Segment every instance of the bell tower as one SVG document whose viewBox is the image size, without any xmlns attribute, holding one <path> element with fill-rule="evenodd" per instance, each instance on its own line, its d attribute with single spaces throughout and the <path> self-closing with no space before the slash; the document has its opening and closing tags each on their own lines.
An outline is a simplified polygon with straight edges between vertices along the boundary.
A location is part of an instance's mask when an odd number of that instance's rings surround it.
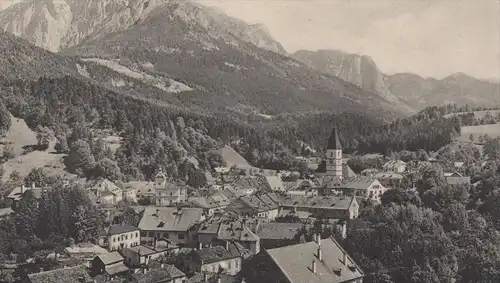
<svg viewBox="0 0 500 283">
<path fill-rule="evenodd" d="M 332 176 L 336 176 L 342 179 L 342 148 L 340 142 L 338 133 L 336 128 L 333 128 L 330 136 L 328 142 L 326 154 L 326 174 Z"/>
</svg>

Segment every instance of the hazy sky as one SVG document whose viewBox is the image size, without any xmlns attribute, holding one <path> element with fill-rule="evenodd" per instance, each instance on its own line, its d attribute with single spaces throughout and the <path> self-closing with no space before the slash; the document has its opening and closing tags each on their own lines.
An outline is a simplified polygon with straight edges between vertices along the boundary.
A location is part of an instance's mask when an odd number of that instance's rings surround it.
<svg viewBox="0 0 500 283">
<path fill-rule="evenodd" d="M 267 26 L 272 36 L 282 44 L 289 53 L 301 49 L 338 49 L 346 52 L 370 55 L 382 71 L 390 74 L 398 72 L 413 72 L 421 75 L 440 78 L 456 72 L 463 72 L 481 78 L 500 78 L 500 0 L 197 0 L 203 4 L 209 6 L 217 6 L 230 15 L 244 20 L 250 23 L 262 23 Z"/>
</svg>

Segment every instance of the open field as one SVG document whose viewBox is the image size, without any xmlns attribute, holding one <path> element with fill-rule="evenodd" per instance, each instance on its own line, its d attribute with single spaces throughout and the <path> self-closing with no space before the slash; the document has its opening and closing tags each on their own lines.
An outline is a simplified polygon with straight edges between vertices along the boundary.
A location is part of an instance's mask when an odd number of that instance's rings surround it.
<svg viewBox="0 0 500 283">
<path fill-rule="evenodd" d="M 58 175 L 69 174 L 64 171 L 65 167 L 63 161 L 65 154 L 55 154 L 54 149 L 55 141 L 51 142 L 48 149 L 44 151 L 32 151 L 24 154 L 24 148 L 28 146 L 32 146 L 37 144 L 36 133 L 30 129 L 28 127 L 23 119 L 11 117 L 12 121 L 12 125 L 8 133 L 4 139 L 2 139 L 4 144 L 0 145 L 1 153 L 3 154 L 4 147 L 11 146 L 13 149 L 15 157 L 6 161 L 6 162 L 1 165 L 5 171 L 3 178 L 4 181 L 8 180 L 10 174 L 14 171 L 19 172 L 20 176 L 25 177 L 34 168 L 42 168 L 50 175 Z"/>
<path fill-rule="evenodd" d="M 500 113 L 500 110 L 486 110 L 482 111 L 465 112 L 451 113 L 443 116 L 446 118 L 448 118 L 454 116 L 461 115 L 469 113 L 474 113 L 474 117 L 479 119 L 484 118 L 487 113 L 491 113 L 489 114 L 493 116 L 499 115 L 497 114 Z"/>
<path fill-rule="evenodd" d="M 500 124 L 491 124 L 489 125 L 488 125 L 466 126 L 461 128 L 461 135 L 458 139 L 458 140 L 468 142 L 470 142 L 470 134 L 472 134 L 474 138 L 474 142 L 479 142 L 479 136 L 482 136 L 486 134 L 490 137 L 500 137 Z"/>
</svg>

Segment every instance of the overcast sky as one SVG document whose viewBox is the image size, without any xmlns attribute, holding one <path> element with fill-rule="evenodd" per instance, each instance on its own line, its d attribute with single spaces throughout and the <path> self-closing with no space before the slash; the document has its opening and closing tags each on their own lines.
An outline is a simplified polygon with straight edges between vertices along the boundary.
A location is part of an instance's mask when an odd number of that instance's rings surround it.
<svg viewBox="0 0 500 283">
<path fill-rule="evenodd" d="M 264 23 L 273 37 L 277 40 L 291 53 L 300 49 L 338 49 L 346 52 L 370 55 L 382 71 L 389 74 L 400 72 L 411 72 L 426 76 L 441 78 L 452 73 L 463 72 L 481 78 L 500 78 L 500 0 L 197 0 L 203 4 L 209 6 L 217 6 L 230 15 L 244 20 L 250 23 Z"/>
</svg>

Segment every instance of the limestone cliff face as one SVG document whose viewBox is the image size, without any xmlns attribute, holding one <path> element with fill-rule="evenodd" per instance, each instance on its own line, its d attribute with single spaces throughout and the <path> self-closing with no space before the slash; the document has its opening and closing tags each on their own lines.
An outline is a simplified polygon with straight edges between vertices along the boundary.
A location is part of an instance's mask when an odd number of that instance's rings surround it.
<svg viewBox="0 0 500 283">
<path fill-rule="evenodd" d="M 337 50 L 329 50 L 307 51 L 302 50 L 293 54 L 293 57 L 307 65 L 321 72 L 335 76 L 352 83 L 364 89 L 378 94 L 387 100 L 393 102 L 399 101 L 389 90 L 384 81 L 384 77 L 371 57 L 354 54 L 345 53 Z"/>
<path fill-rule="evenodd" d="M 95 39 L 114 32 L 126 30 L 150 15 L 163 9 L 175 7 L 172 11 L 171 17 L 180 17 L 188 24 L 202 26 L 214 36 L 222 38 L 236 37 L 241 40 L 254 44 L 258 47 L 286 55 L 284 48 L 270 36 L 266 29 L 259 25 L 250 25 L 240 20 L 232 18 L 217 10 L 203 6 L 197 3 L 185 0 L 0 0 L 0 28 L 28 40 L 38 46 L 54 52 L 80 44 L 86 41 Z"/>
</svg>

